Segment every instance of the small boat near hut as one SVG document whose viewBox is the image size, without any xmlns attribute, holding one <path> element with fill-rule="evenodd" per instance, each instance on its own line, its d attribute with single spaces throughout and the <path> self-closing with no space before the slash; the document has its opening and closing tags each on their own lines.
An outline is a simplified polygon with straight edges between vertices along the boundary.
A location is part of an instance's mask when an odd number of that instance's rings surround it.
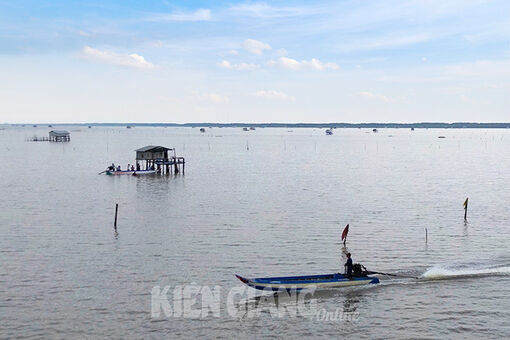
<svg viewBox="0 0 510 340">
<path fill-rule="evenodd" d="M 107 175 L 141 175 L 154 174 L 158 171 L 154 170 L 108 170 L 106 172 Z"/>
</svg>

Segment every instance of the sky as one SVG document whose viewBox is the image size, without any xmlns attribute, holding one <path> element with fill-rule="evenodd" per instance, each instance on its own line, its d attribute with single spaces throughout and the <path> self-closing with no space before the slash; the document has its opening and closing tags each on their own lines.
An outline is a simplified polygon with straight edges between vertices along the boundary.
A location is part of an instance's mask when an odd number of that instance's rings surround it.
<svg viewBox="0 0 510 340">
<path fill-rule="evenodd" d="M 510 0 L 368 0 L 239 2 L 231 1 L 152 1 L 118 0 L 114 1 L 0 0 L 0 123 L 170 122 L 459 122 L 510 122 Z"/>
</svg>

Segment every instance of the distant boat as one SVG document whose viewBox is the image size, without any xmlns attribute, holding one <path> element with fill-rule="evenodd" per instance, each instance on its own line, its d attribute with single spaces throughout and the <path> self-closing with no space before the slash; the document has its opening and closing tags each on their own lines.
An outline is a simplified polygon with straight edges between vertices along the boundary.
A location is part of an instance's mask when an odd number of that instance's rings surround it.
<svg viewBox="0 0 510 340">
<path fill-rule="evenodd" d="M 88 128 L 90 129 L 91 127 L 89 124 Z"/>
<path fill-rule="evenodd" d="M 245 127 L 244 129 L 243 127 L 243 131 L 249 131 L 249 129 Z"/>
<path fill-rule="evenodd" d="M 372 131 L 375 133 L 379 132 L 378 131 L 375 127 Z"/>
<path fill-rule="evenodd" d="M 325 133 L 327 134 L 325 135 L 333 135 L 333 133 L 332 129 L 326 129 Z"/>
<path fill-rule="evenodd" d="M 414 131 L 415 130 L 413 126 L 411 129 L 411 131 Z"/>
<path fill-rule="evenodd" d="M 446 138 L 446 136 L 438 136 L 438 138 Z"/>
<path fill-rule="evenodd" d="M 127 129 L 131 129 L 131 126 L 127 125 L 129 126 L 126 126 Z"/>
<path fill-rule="evenodd" d="M 38 126 L 34 124 L 33 127 L 37 127 Z"/>
<path fill-rule="evenodd" d="M 203 133 L 207 132 L 206 131 L 205 128 L 200 128 L 200 132 Z"/>
</svg>

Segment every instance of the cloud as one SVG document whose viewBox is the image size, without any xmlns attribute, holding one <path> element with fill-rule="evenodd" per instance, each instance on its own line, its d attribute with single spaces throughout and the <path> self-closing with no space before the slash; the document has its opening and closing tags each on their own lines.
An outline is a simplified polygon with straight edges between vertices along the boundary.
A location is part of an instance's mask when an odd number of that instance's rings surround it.
<svg viewBox="0 0 510 340">
<path fill-rule="evenodd" d="M 82 51 L 84 58 L 97 62 L 102 63 L 136 68 L 143 69 L 150 69 L 156 66 L 150 62 L 146 61 L 144 57 L 135 53 L 131 54 L 119 54 L 114 52 L 108 51 L 103 51 L 87 46 L 85 46 Z"/>
<path fill-rule="evenodd" d="M 396 48 L 404 46 L 417 44 L 431 40 L 435 37 L 429 34 L 417 34 L 415 35 L 391 36 L 380 37 L 373 39 L 354 42 L 349 42 L 349 44 L 345 46 L 340 46 L 338 50 L 346 52 L 357 51 L 364 51 L 386 49 Z"/>
<path fill-rule="evenodd" d="M 314 58 L 310 60 L 305 60 L 299 61 L 291 58 L 285 57 L 281 57 L 276 60 L 269 60 L 268 65 L 274 66 L 278 66 L 286 69 L 293 70 L 298 70 L 309 69 L 313 70 L 322 71 L 328 69 L 336 70 L 340 67 L 335 63 L 324 63 Z"/>
<path fill-rule="evenodd" d="M 281 48 L 277 50 L 276 53 L 279 56 L 283 56 L 287 55 L 287 53 L 286 49 L 282 48 Z"/>
<path fill-rule="evenodd" d="M 239 54 L 237 50 L 233 49 L 228 52 L 228 53 L 232 55 L 238 55 Z"/>
<path fill-rule="evenodd" d="M 258 18 L 265 19 L 271 19 L 287 17 L 295 17 L 315 14 L 320 13 L 316 8 L 310 7 L 276 7 L 269 5 L 266 3 L 246 3 L 248 4 L 243 4 L 231 6 L 229 9 L 234 15 L 238 16 L 242 16 Z"/>
<path fill-rule="evenodd" d="M 385 102 L 387 103 L 392 102 L 392 100 L 386 96 L 378 94 L 373 93 L 368 91 L 362 91 L 357 94 L 360 96 L 367 99 Z"/>
<path fill-rule="evenodd" d="M 95 35 L 93 34 L 92 33 L 81 30 L 77 33 L 81 36 L 84 37 L 92 37 Z"/>
<path fill-rule="evenodd" d="M 162 21 L 186 22 L 207 21 L 211 20 L 211 11 L 208 9 L 198 9 L 193 12 L 176 12 L 169 14 L 165 14 L 155 15 L 151 17 L 145 19 L 145 21 L 155 22 Z"/>
<path fill-rule="evenodd" d="M 252 39 L 248 39 L 244 41 L 243 47 L 248 51 L 251 53 L 258 55 L 262 55 L 265 49 L 266 50 L 272 50 L 271 46 L 265 43 Z"/>
<path fill-rule="evenodd" d="M 271 99 L 275 99 L 285 101 L 291 101 L 295 100 L 295 98 L 286 94 L 282 92 L 276 91 L 272 91 L 260 90 L 252 94 L 257 97 Z"/>
<path fill-rule="evenodd" d="M 233 64 L 226 60 L 223 60 L 223 61 L 217 64 L 219 66 L 223 68 L 236 70 L 243 71 L 249 71 L 254 70 L 259 68 L 260 66 L 256 64 L 251 64 L 245 63 Z"/>
<path fill-rule="evenodd" d="M 478 61 L 461 63 L 445 66 L 444 70 L 446 74 L 458 77 L 458 76 L 469 77 L 481 77 L 486 78 L 490 76 L 495 77 L 500 77 L 508 79 L 508 75 L 510 75 L 510 62 L 505 60 L 506 61 L 498 60 L 476 60 Z"/>
<path fill-rule="evenodd" d="M 200 100 L 210 102 L 214 104 L 224 104 L 229 102 L 229 98 L 226 96 L 225 96 L 218 94 L 212 93 L 208 93 L 200 96 L 199 97 Z"/>
</svg>

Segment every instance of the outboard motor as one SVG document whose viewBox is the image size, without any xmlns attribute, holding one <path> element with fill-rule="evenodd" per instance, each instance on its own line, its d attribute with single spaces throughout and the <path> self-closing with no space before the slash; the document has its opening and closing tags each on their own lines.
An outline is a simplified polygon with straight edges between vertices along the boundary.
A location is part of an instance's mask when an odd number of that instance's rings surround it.
<svg viewBox="0 0 510 340">
<path fill-rule="evenodd" d="M 365 267 L 359 263 L 357 263 L 353 265 L 353 276 L 356 277 L 365 277 L 369 274 L 368 273 Z"/>
</svg>

